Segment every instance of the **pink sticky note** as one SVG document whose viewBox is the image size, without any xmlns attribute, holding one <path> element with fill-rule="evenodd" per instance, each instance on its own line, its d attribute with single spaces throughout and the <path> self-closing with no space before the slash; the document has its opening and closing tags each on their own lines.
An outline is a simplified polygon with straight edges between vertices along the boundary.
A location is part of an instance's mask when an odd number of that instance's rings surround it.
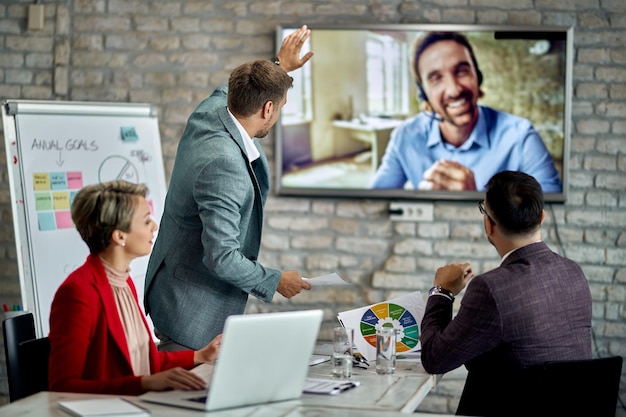
<svg viewBox="0 0 626 417">
<path fill-rule="evenodd" d="M 74 227 L 71 218 L 71 214 L 69 210 L 67 211 L 57 211 L 55 212 L 55 216 L 56 224 L 58 229 L 70 228 Z"/>
<path fill-rule="evenodd" d="M 68 188 L 73 190 L 80 189 L 83 187 L 83 176 L 82 172 L 78 171 L 74 171 L 76 172 L 68 172 L 66 173 L 67 181 Z"/>
</svg>

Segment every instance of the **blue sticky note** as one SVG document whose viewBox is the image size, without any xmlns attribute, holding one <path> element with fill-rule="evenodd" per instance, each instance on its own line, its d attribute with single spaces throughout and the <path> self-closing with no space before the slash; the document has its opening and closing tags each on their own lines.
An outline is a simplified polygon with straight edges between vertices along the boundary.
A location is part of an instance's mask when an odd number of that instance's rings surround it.
<svg viewBox="0 0 626 417">
<path fill-rule="evenodd" d="M 121 129 L 121 137 L 123 141 L 128 142 L 137 142 L 139 139 L 138 135 L 135 128 L 133 127 L 126 127 L 122 126 Z"/>
<path fill-rule="evenodd" d="M 54 214 L 54 212 L 46 212 L 37 214 L 38 220 L 39 230 L 42 231 L 56 230 L 56 224 Z"/>
<path fill-rule="evenodd" d="M 64 190 L 68 188 L 66 174 L 65 172 L 51 172 L 49 173 L 50 181 L 50 188 L 53 190 Z"/>
</svg>

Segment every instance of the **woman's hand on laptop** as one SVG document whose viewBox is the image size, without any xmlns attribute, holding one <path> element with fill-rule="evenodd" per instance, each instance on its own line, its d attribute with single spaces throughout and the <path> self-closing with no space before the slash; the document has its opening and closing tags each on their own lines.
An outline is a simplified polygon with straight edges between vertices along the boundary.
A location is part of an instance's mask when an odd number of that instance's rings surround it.
<svg viewBox="0 0 626 417">
<path fill-rule="evenodd" d="M 176 367 L 159 373 L 142 377 L 141 382 L 142 388 L 147 391 L 162 391 L 170 389 L 187 390 L 200 390 L 206 388 L 206 382 L 199 376 L 195 373 L 180 367 Z M 222 333 L 213 339 L 208 345 L 201 349 L 194 352 L 194 361 L 196 364 L 205 363 L 214 363 L 217 358 L 221 344 Z"/>
<path fill-rule="evenodd" d="M 162 391 L 171 389 L 184 390 L 200 390 L 206 388 L 206 383 L 201 377 L 190 371 L 180 367 L 176 367 L 171 369 L 150 375 L 144 376 L 141 379 L 141 386 L 146 391 Z"/>
<path fill-rule="evenodd" d="M 203 348 L 194 352 L 194 361 L 196 364 L 205 363 L 214 363 L 217 358 L 221 344 L 222 334 L 219 334 L 208 344 Z"/>
</svg>

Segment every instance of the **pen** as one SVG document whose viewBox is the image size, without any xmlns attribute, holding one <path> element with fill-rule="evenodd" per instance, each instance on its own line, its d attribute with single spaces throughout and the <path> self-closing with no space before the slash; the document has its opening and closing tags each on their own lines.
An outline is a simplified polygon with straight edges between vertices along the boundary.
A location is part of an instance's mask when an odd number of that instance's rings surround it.
<svg viewBox="0 0 626 417">
<path fill-rule="evenodd" d="M 340 392 L 343 392 L 352 388 L 354 388 L 357 386 L 353 383 L 344 383 L 346 384 L 342 384 L 339 388 Z"/>
<path fill-rule="evenodd" d="M 3 308 L 4 312 L 8 312 L 9 310 L 9 309 L 6 303 L 4 305 L 3 303 Z"/>
</svg>

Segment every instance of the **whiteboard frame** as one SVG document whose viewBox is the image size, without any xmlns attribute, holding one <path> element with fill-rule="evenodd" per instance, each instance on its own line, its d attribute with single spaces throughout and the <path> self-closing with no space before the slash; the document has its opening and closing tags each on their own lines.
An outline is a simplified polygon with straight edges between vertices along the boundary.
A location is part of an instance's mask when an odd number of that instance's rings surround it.
<svg viewBox="0 0 626 417">
<path fill-rule="evenodd" d="M 7 161 L 7 167 L 11 201 L 11 207 L 16 249 L 16 255 L 18 267 L 19 281 L 21 292 L 21 304 L 23 309 L 32 312 L 35 319 L 36 334 L 40 335 L 41 331 L 41 327 L 38 322 L 38 309 L 36 306 L 34 294 L 36 290 L 33 286 L 33 281 L 25 278 L 32 276 L 30 250 L 23 251 L 24 242 L 28 243 L 28 233 L 26 227 L 26 216 L 23 193 L 23 180 L 18 164 L 14 163 L 15 158 L 17 158 L 17 135 L 15 115 L 8 112 L 8 103 L 5 101 L 2 106 L 2 119 L 4 128 L 5 150 Z M 19 178 L 19 182 L 20 186 L 17 186 L 16 178 Z"/>
<path fill-rule="evenodd" d="M 29 228 L 28 216 L 24 194 L 25 174 L 21 168 L 23 164 L 20 160 L 17 130 L 17 114 L 24 114 L 67 115 L 145 117 L 157 117 L 156 107 L 147 103 L 117 103 L 95 102 L 65 101 L 46 101 L 24 100 L 3 100 L 1 107 L 3 123 L 8 176 L 11 200 L 11 204 L 21 296 L 21 305 L 24 310 L 33 313 L 37 337 L 44 337 L 42 324 L 41 309 L 37 295 L 39 291 L 37 280 L 33 272 L 35 268 L 32 256 L 33 252 L 32 242 L 29 238 L 32 232 Z M 156 162 L 162 170 L 164 166 L 161 151 Z M 146 317 L 152 329 L 152 322 Z M 163 183 L 165 181 L 163 170 Z"/>
</svg>

